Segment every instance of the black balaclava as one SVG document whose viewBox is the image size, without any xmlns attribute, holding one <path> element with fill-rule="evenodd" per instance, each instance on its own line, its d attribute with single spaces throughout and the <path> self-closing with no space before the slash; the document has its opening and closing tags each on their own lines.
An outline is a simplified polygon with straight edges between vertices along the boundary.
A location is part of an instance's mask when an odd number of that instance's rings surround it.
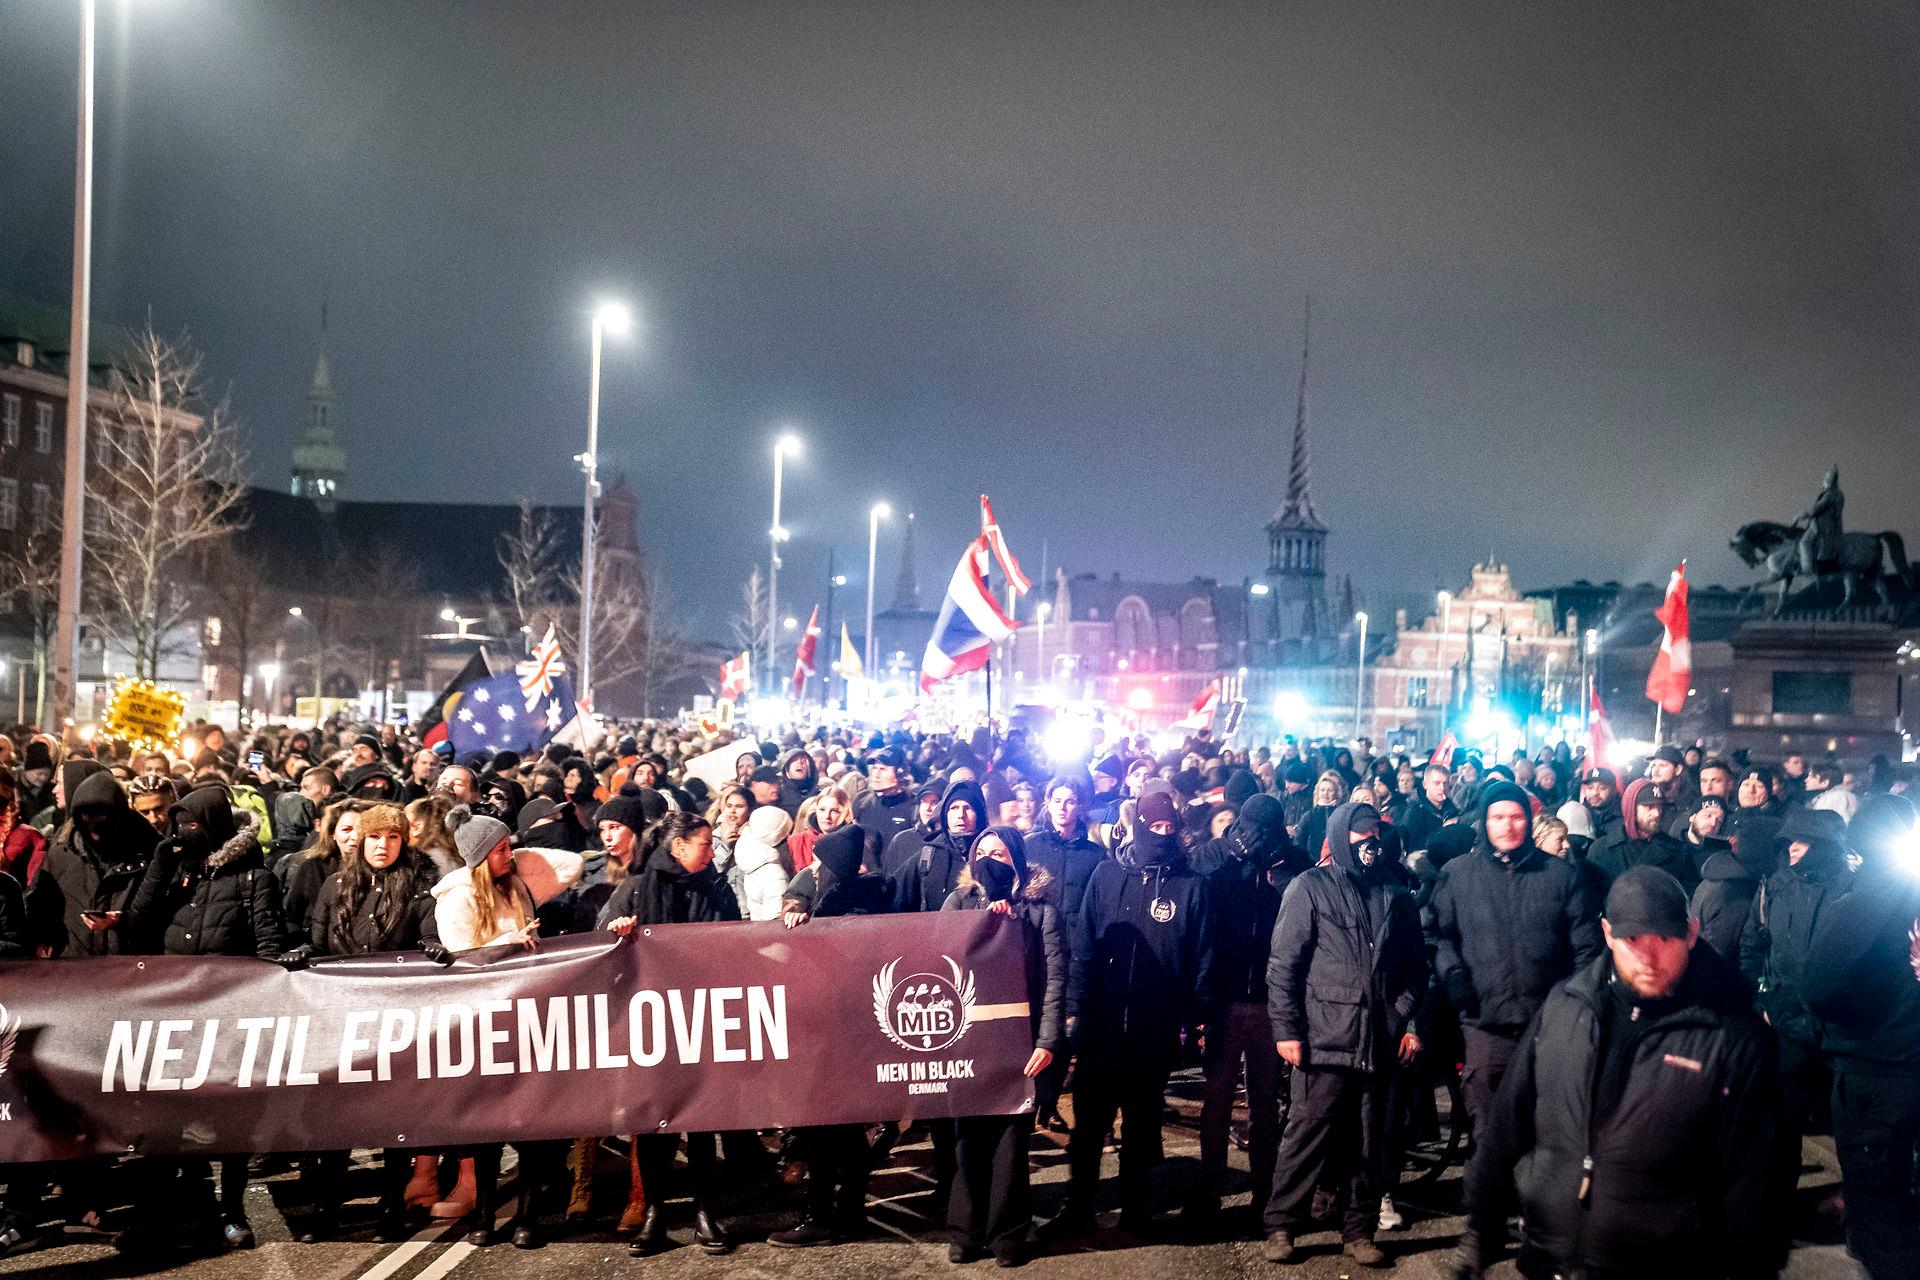
<svg viewBox="0 0 1920 1280">
<path fill-rule="evenodd" d="M 982 839 L 989 835 L 995 836 L 1007 849 L 1013 860 L 1012 866 L 989 857 L 970 852 L 969 866 L 976 883 L 980 884 L 990 900 L 1011 900 L 1016 883 L 1026 878 L 1027 867 L 1023 835 L 1012 826 L 994 826 L 980 832 L 972 843 L 971 850 L 977 850 Z"/>
<path fill-rule="evenodd" d="M 1234 858 L 1262 866 L 1270 865 L 1282 857 L 1287 847 L 1284 805 L 1277 797 L 1262 793 L 1249 797 L 1240 808 L 1225 837 L 1227 847 Z"/>
</svg>

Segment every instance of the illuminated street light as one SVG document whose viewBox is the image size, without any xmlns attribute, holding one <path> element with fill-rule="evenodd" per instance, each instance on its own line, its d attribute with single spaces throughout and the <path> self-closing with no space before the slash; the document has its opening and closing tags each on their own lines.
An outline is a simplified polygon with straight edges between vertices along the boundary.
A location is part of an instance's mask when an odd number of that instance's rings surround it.
<svg viewBox="0 0 1920 1280">
<path fill-rule="evenodd" d="M 598 493 L 597 470 L 602 346 L 605 334 L 624 338 L 632 328 L 632 316 L 624 305 L 608 300 L 595 309 L 590 330 L 590 375 L 587 450 L 578 456 L 584 475 L 583 531 L 577 693 L 580 703 L 592 705 L 592 616 L 596 551 L 595 510 Z"/>
<path fill-rule="evenodd" d="M 869 551 L 867 568 L 866 603 L 864 642 L 865 670 L 870 677 L 873 673 L 875 653 L 873 631 L 878 522 L 891 518 L 892 510 L 889 503 L 882 501 L 872 505 L 869 515 Z"/>
</svg>

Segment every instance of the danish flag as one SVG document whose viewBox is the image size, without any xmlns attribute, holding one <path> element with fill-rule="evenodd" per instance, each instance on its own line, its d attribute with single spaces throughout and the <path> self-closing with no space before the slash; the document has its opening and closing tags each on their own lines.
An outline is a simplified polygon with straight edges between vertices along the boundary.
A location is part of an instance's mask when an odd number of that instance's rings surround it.
<svg viewBox="0 0 1920 1280">
<path fill-rule="evenodd" d="M 1651 667 L 1645 688 L 1646 697 L 1657 704 L 1668 714 L 1678 714 L 1683 708 L 1691 683 L 1691 661 L 1688 589 L 1684 561 L 1672 572 L 1663 605 L 1655 612 L 1664 629 L 1660 650 Z"/>
<path fill-rule="evenodd" d="M 1219 705 L 1221 695 L 1220 682 L 1216 680 L 1209 683 L 1191 704 L 1188 715 L 1175 723 L 1174 727 L 1196 731 L 1210 731 Z"/>
<path fill-rule="evenodd" d="M 818 604 L 813 609 L 803 637 L 796 651 L 796 666 L 791 680 L 792 696 L 796 701 L 801 697 L 807 679 L 815 675 L 814 658 L 821 632 Z"/>
<path fill-rule="evenodd" d="M 751 677 L 749 651 L 744 651 L 735 658 L 722 664 L 720 668 L 720 698 L 737 701 L 744 697 L 750 686 Z"/>
</svg>

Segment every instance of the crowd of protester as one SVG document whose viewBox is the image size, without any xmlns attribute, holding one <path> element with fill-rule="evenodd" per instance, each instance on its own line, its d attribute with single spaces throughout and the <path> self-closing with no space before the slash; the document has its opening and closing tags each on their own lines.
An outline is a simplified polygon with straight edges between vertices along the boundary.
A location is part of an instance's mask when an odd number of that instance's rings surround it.
<svg viewBox="0 0 1920 1280">
<path fill-rule="evenodd" d="M 1353 1264 L 1385 1265 L 1401 1155 L 1433 1080 L 1457 1069 L 1472 1140 L 1452 1276 L 1476 1276 L 1514 1245 L 1526 1276 L 1774 1276 L 1786 1260 L 1805 1133 L 1833 1133 L 1845 1192 L 1822 1206 L 1874 1280 L 1915 1275 L 1920 1261 L 1920 875 L 1911 766 L 1788 757 L 1774 766 L 1665 745 L 1623 777 L 1561 746 L 1497 761 L 1292 742 L 1243 750 L 1197 737 L 1168 752 L 1137 739 L 1095 740 L 1087 759 L 1051 760 L 1028 735 L 815 732 L 743 745 L 724 786 L 688 775 L 689 760 L 723 745 L 685 728 L 645 722 L 591 758 L 569 748 L 453 760 L 389 727 L 272 728 L 241 741 L 197 725 L 191 755 L 18 734 L 0 739 L 0 956 L 18 963 L 120 954 L 245 956 L 299 970 L 326 956 L 417 950 L 444 964 L 473 949 L 687 922 L 745 921 L 776 930 L 849 915 L 973 909 L 1007 916 L 1026 942 L 1035 1112 L 931 1124 L 934 1182 L 953 1260 L 1019 1265 L 1042 1243 L 1088 1236 L 1103 1209 L 1102 1156 L 1118 1120 L 1118 1229 L 1142 1237 L 1174 1206 L 1189 1240 L 1257 1234 L 1269 1263 L 1298 1262 L 1297 1238 L 1328 1223 Z M 803 1218 L 768 1239 L 774 1247 L 825 1247 L 867 1232 L 867 1177 L 900 1134 L 884 1125 L 626 1137 L 628 1195 L 615 1227 L 640 1255 L 668 1246 L 667 1193 L 683 1145 L 698 1248 L 733 1249 L 720 1189 L 782 1175 L 805 1185 Z M 249 1248 L 246 1182 L 268 1156 L 7 1168 L 0 1250 L 19 1251 L 116 1222 L 119 1247 L 137 1257 L 204 1240 Z M 502 1148 L 381 1153 L 374 1232 L 399 1240 L 428 1218 L 466 1223 L 473 1244 L 493 1243 Z M 585 1134 L 576 1142 L 522 1144 L 509 1239 L 522 1248 L 592 1216 L 597 1163 L 623 1143 Z M 1172 1207 L 1153 1194 L 1170 1073 L 1196 1059 L 1204 1076 L 1199 1169 Z M 303 1241 L 341 1232 L 348 1152 L 300 1153 Z M 1028 1178 L 1034 1134 L 1066 1134 L 1069 1174 L 1063 1207 L 1036 1230 Z M 1234 1141 L 1248 1150 L 1253 1217 L 1222 1210 Z M 137 1195 L 114 1197 L 108 1173 L 136 1175 Z"/>
</svg>

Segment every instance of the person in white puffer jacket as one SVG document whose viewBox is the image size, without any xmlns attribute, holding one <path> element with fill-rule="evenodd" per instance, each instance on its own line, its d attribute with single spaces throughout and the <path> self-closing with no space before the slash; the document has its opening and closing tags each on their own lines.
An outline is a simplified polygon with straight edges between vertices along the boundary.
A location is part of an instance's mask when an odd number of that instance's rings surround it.
<svg viewBox="0 0 1920 1280">
<path fill-rule="evenodd" d="M 792 818 L 778 806 L 768 805 L 753 810 L 733 849 L 735 865 L 741 874 L 744 890 L 741 905 L 745 918 L 751 921 L 772 921 L 780 917 L 782 899 L 790 877 L 785 843 L 793 828 Z"/>
</svg>

